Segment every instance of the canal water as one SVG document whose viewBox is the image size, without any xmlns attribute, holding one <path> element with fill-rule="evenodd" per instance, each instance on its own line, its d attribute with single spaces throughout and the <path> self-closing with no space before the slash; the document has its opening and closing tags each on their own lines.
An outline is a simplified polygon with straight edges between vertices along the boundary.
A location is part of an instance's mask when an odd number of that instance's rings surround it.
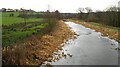
<svg viewBox="0 0 120 67">
<path fill-rule="evenodd" d="M 55 62 L 50 63 L 53 65 L 118 65 L 118 50 L 116 50 L 114 49 L 118 47 L 118 42 L 107 37 L 105 37 L 101 36 L 101 33 L 100 32 L 96 32 L 96 31 L 89 28 L 87 28 L 79 24 L 78 24 L 71 22 L 65 22 L 65 24 L 67 24 L 70 29 L 76 33 L 78 35 L 76 39 L 72 40 L 74 39 L 70 39 L 62 48 L 65 54 L 71 54 L 71 57 L 62 58 Z"/>
</svg>

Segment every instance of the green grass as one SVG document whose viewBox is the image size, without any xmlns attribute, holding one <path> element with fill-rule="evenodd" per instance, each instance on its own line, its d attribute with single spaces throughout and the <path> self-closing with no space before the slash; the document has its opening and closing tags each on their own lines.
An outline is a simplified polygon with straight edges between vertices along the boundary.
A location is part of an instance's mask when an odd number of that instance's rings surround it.
<svg viewBox="0 0 120 67">
<path fill-rule="evenodd" d="M 39 29 L 43 28 L 49 24 L 45 23 L 31 28 L 29 29 L 33 30 Z"/>
<path fill-rule="evenodd" d="M 2 12 L 0 12 L 0 27 L 2 24 Z"/>
<path fill-rule="evenodd" d="M 41 36 L 45 34 L 50 32 L 55 25 L 55 21 L 56 22 L 53 18 L 51 22 L 52 24 L 50 24 L 48 20 L 43 18 L 35 18 L 38 16 L 34 17 L 36 16 L 27 19 L 27 21 L 26 19 L 27 23 L 25 23 L 23 18 L 19 17 L 18 18 L 19 12 L 3 12 L 2 15 L 2 22 L 1 20 L 2 26 L 2 43 L 3 47 L 12 45 L 18 43 L 16 42 L 20 42 L 26 38 L 32 35 L 40 34 L 39 35 Z M 36 13 L 32 13 L 35 14 L 44 14 L 39 12 L 34 12 Z M 15 15 L 11 17 L 12 16 L 8 16 L 13 13 Z M 52 25 L 52 27 L 50 26 Z"/>
<path fill-rule="evenodd" d="M 42 29 L 47 27 L 48 25 L 48 23 L 34 23 L 30 22 L 32 23 L 27 23 L 25 26 L 22 22 L 22 24 L 18 24 L 12 25 L 5 27 L 3 27 L 3 32 L 1 33 L 3 33 L 2 37 L 3 39 L 3 43 L 2 41 L 3 48 L 5 46 L 9 46 L 16 43 L 17 42 L 18 42 L 29 36 L 34 35 L 32 34 L 37 34 L 37 33 L 41 34 L 45 33 L 42 31 Z"/>
<path fill-rule="evenodd" d="M 36 17 L 29 18 L 25 21 L 27 22 L 25 25 L 24 20 L 24 18 L 18 17 L 20 13 L 18 12 L 2 12 L 1 16 L 2 14 L 2 21 L 0 21 L 2 24 L 3 25 L 2 30 L 2 40 L 3 38 L 2 42 L 3 48 L 5 46 L 9 46 L 16 43 L 17 42 L 18 42 L 26 38 L 27 37 L 32 35 L 35 34 L 40 33 L 38 34 L 43 34 L 44 32 L 42 29 L 46 28 L 48 25 L 48 23 L 44 23 L 43 21 L 45 20 L 42 18 L 34 18 Z M 15 15 L 11 17 L 12 16 L 8 16 L 13 13 Z M 38 12 L 33 13 L 36 14 L 38 14 L 36 13 Z M 41 13 L 37 13 L 40 14 L 43 14 Z"/>
<path fill-rule="evenodd" d="M 2 25 L 9 25 L 17 23 L 23 23 L 24 22 L 24 18 L 22 18 L 18 17 L 20 13 L 18 12 L 2 12 Z M 43 18 L 30 18 L 25 21 L 30 22 L 40 21 L 44 19 Z M 8 16 L 12 13 L 15 15 L 12 17 Z"/>
<path fill-rule="evenodd" d="M 31 35 L 32 32 L 30 31 L 20 32 L 22 31 L 14 31 L 16 32 L 12 31 L 10 32 L 8 33 L 10 34 L 7 34 L 3 35 L 3 46 L 7 46 L 11 44 L 13 44 L 22 39 L 30 35 Z"/>
</svg>

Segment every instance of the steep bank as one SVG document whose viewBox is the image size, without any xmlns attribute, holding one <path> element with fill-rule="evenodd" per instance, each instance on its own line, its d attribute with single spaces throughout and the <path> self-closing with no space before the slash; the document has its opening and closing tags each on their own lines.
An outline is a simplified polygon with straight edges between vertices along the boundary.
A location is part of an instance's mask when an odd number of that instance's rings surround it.
<svg viewBox="0 0 120 67">
<path fill-rule="evenodd" d="M 48 57 L 52 55 L 52 53 L 58 50 L 59 49 L 61 48 L 59 47 L 57 47 L 75 34 L 75 33 L 69 30 L 69 29 L 64 22 L 60 21 L 59 21 L 56 27 L 52 32 L 41 37 L 38 35 L 34 35 L 28 38 L 23 42 L 7 48 L 5 51 L 3 48 L 3 57 L 2 55 L 3 60 L 2 58 L 3 65 L 38 65 L 42 64 L 42 62 L 47 60 Z"/>
</svg>

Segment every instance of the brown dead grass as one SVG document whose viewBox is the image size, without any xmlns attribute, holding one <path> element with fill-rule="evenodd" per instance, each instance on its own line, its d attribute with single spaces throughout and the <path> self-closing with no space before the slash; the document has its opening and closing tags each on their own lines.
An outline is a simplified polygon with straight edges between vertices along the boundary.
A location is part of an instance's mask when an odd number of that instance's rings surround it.
<svg viewBox="0 0 120 67">
<path fill-rule="evenodd" d="M 101 32 L 103 35 L 104 36 L 108 36 L 112 39 L 114 39 L 119 42 L 120 42 L 119 35 L 120 33 L 116 32 L 118 31 L 114 31 L 109 28 L 101 26 L 97 26 L 90 24 L 86 22 L 81 21 L 71 20 L 74 21 L 76 23 L 80 24 L 86 27 L 96 30 L 97 32 Z"/>
<path fill-rule="evenodd" d="M 8 47 L 5 49 L 3 49 L 3 54 L 2 58 L 4 59 L 2 59 L 3 65 L 38 65 L 42 64 L 42 62 L 46 61 L 48 57 L 52 55 L 52 53 L 58 50 L 59 48 L 58 46 L 64 42 L 66 40 L 74 35 L 74 33 L 70 31 L 70 29 L 61 21 L 59 22 L 58 23 L 56 27 L 52 32 L 41 37 L 38 35 L 34 35 L 28 38 L 22 43 L 20 43 L 10 47 Z"/>
</svg>

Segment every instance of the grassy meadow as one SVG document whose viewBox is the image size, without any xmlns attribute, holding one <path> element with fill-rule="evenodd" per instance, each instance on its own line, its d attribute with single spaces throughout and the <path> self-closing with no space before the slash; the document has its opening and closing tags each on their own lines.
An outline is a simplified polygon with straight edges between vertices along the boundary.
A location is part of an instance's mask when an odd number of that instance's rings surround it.
<svg viewBox="0 0 120 67">
<path fill-rule="evenodd" d="M 44 19 L 42 18 L 34 18 L 36 17 L 29 18 L 25 21 L 27 22 L 25 25 L 24 18 L 18 17 L 20 13 L 18 12 L 2 12 L 2 41 L 3 39 L 2 43 L 3 47 L 8 46 L 9 46 L 18 42 L 26 38 L 27 37 L 28 37 L 34 34 L 40 33 L 41 35 L 45 33 L 43 32 L 44 30 L 48 25 L 48 23 L 45 23 Z M 13 15 L 15 16 L 10 16 L 11 13 L 15 14 Z"/>
<path fill-rule="evenodd" d="M 23 23 L 24 22 L 24 18 L 18 17 L 20 13 L 20 12 L 2 12 L 2 25 L 8 25 L 18 23 Z M 28 19 L 25 21 L 30 22 L 40 21 L 44 19 L 42 18 L 35 18 L 33 17 Z M 10 16 L 10 14 L 14 13 L 12 14 L 14 14 L 14 16 Z"/>
</svg>

